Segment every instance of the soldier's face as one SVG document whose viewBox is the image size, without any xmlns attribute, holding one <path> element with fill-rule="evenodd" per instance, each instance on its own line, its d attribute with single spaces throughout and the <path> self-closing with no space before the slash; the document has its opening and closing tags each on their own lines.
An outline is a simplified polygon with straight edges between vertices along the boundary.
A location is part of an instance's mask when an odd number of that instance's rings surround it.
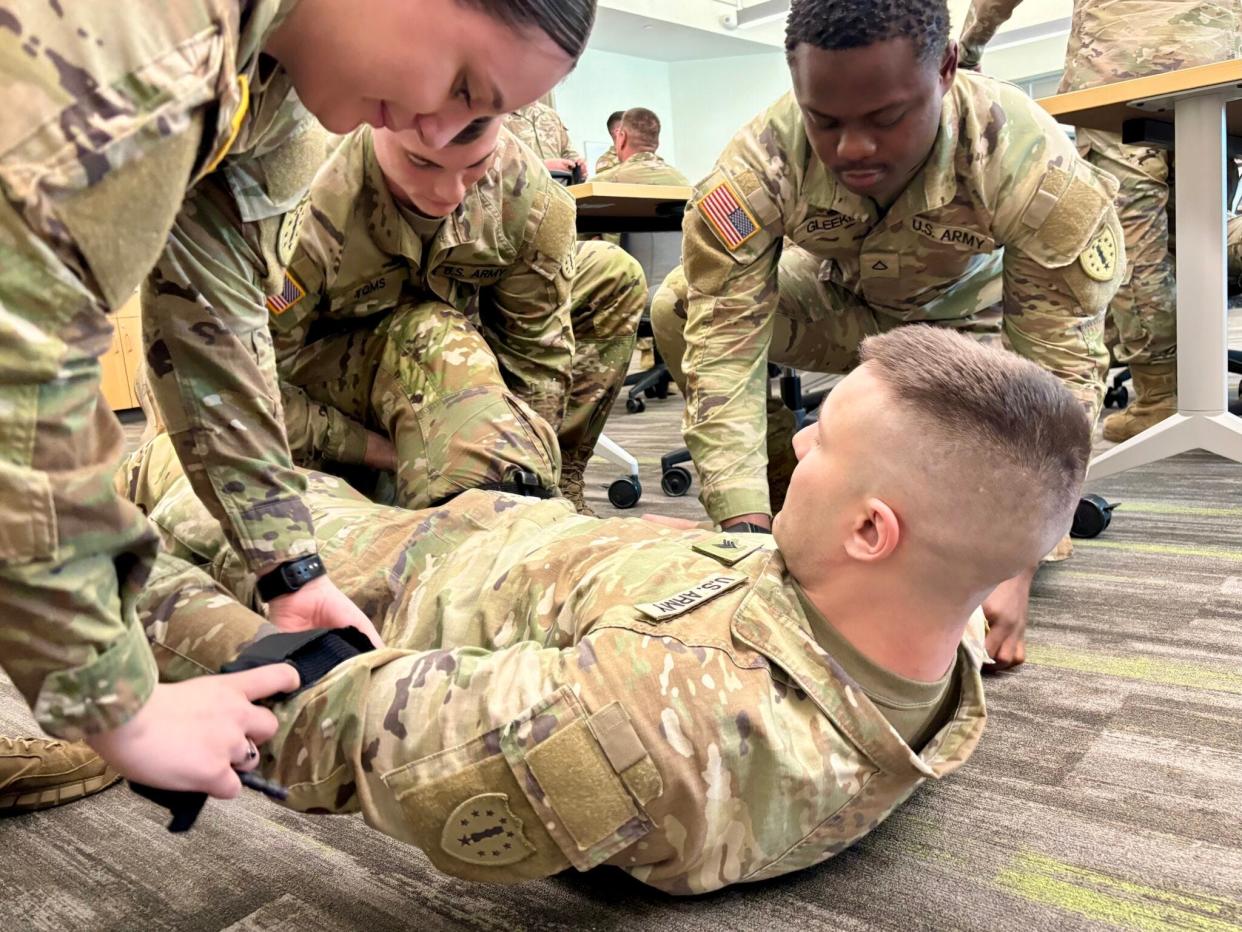
<svg viewBox="0 0 1242 932">
<path fill-rule="evenodd" d="M 421 143 L 436 149 L 444 146 L 475 118 L 506 113 L 539 98 L 567 74 L 574 63 L 545 33 L 534 29 L 519 33 L 482 12 L 448 0 L 301 0 L 265 49 L 286 67 L 302 101 L 329 131 L 345 133 L 364 123 L 416 135 Z"/>
<path fill-rule="evenodd" d="M 831 51 L 801 44 L 789 56 L 795 94 L 802 111 L 808 140 L 817 155 L 847 189 L 886 205 L 895 199 L 921 167 L 933 147 L 938 130 L 943 96 L 950 88 L 956 73 L 957 49 L 952 43 L 941 60 L 920 61 L 910 40 L 901 37 L 854 49 Z"/>
<path fill-rule="evenodd" d="M 479 138 L 465 144 L 451 144 L 439 149 L 428 148 L 414 131 L 398 133 L 383 129 L 375 130 L 373 136 L 377 160 L 394 197 L 428 217 L 438 218 L 447 216 L 457 209 L 473 186 L 486 174 L 494 158 L 501 121 L 493 118 Z"/>
</svg>

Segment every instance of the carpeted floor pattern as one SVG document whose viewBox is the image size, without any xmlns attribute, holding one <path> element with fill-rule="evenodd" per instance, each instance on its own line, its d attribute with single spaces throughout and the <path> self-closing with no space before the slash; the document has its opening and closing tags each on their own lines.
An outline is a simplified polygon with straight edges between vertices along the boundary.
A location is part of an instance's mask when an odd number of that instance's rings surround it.
<svg viewBox="0 0 1242 932">
<path fill-rule="evenodd" d="M 1035 587 L 1027 665 L 988 681 L 991 721 L 976 757 L 945 783 L 925 786 L 881 828 L 845 854 L 800 874 L 692 900 L 670 899 L 609 868 L 511 888 L 479 887 L 437 875 L 420 853 L 371 831 L 357 817 L 301 817 L 253 796 L 231 804 L 211 803 L 189 836 L 165 833 L 159 810 L 120 787 L 62 809 L 0 821 L 0 929 L 183 930 L 583 929 L 738 930 L 769 929 L 911 930 L 1242 930 L 1242 468 L 1203 454 L 1190 454 L 1103 481 L 1091 489 L 1121 502 L 1109 531 L 1094 541 L 1079 542 L 1073 560 L 1042 570 Z M 659 492 L 658 456 L 677 444 L 681 402 L 674 396 L 632 416 L 619 405 L 607 431 L 640 459 L 645 490 L 639 509 L 699 517 L 695 496 L 671 500 Z M 0 732 L 29 733 L 33 725 L 10 686 L 0 683 Z M 610 514 L 603 487 L 621 471 L 597 460 L 589 470 L 591 502 Z"/>
</svg>

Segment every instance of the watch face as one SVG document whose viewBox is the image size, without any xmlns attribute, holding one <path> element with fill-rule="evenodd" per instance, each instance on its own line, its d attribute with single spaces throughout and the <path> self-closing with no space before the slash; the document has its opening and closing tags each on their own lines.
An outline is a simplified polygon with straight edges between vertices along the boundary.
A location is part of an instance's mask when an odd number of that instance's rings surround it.
<svg viewBox="0 0 1242 932">
<path fill-rule="evenodd" d="M 1118 255 L 1117 242 L 1111 229 L 1105 226 L 1091 241 L 1079 258 L 1081 266 L 1088 276 L 1094 280 L 1104 282 L 1111 281 L 1115 274 Z"/>
</svg>

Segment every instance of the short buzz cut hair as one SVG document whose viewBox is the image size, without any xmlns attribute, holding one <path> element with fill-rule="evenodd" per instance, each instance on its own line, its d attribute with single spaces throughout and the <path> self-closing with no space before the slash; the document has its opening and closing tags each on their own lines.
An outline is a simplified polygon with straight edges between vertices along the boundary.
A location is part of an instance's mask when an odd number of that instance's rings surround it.
<svg viewBox="0 0 1242 932">
<path fill-rule="evenodd" d="M 913 45 L 917 59 L 922 62 L 941 55 L 948 45 L 950 24 L 947 0 L 792 0 L 786 31 L 785 49 L 789 55 L 802 43 L 824 50 L 842 50 L 868 46 L 891 39 L 908 38 Z"/>
<path fill-rule="evenodd" d="M 611 135 L 621 123 L 626 111 L 618 110 L 609 115 L 607 119 L 607 130 Z"/>
<path fill-rule="evenodd" d="M 1076 507 L 1091 451 L 1091 424 L 1081 402 L 1055 377 L 1032 362 L 1006 350 L 985 346 L 948 328 L 925 325 L 904 325 L 878 336 L 867 337 L 861 345 L 860 358 L 890 390 L 896 403 L 983 465 L 988 463 L 1012 474 L 1011 485 L 1027 499 L 1034 499 L 1047 520 L 1067 521 Z"/>
<path fill-rule="evenodd" d="M 623 130 L 632 137 L 640 145 L 648 146 L 653 149 L 658 148 L 661 129 L 661 123 L 657 115 L 651 110 L 641 107 L 631 108 L 624 112 L 621 125 Z"/>
</svg>

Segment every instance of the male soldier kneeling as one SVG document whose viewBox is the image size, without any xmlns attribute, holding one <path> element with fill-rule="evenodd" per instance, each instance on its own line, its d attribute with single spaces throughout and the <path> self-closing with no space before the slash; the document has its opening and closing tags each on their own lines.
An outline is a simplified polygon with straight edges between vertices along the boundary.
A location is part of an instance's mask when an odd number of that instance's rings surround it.
<svg viewBox="0 0 1242 932">
<path fill-rule="evenodd" d="M 275 708 L 282 727 L 263 749 L 260 771 L 290 788 L 289 806 L 315 812 L 362 811 L 369 825 L 421 848 L 444 872 L 479 881 L 511 882 L 609 863 L 669 893 L 697 893 L 807 867 L 842 851 L 890 814 L 924 779 L 945 777 L 972 753 L 984 726 L 982 601 L 994 587 L 1050 549 L 1070 525 L 1089 455 L 1089 419 L 1068 388 L 1033 363 L 942 329 L 911 325 L 864 341 L 861 364 L 829 395 L 819 420 L 794 438 L 799 462 L 771 535 L 667 527 L 634 518 L 599 520 L 575 514 L 568 502 L 473 490 L 437 508 L 414 512 L 373 505 L 333 478 L 313 473 L 310 496 L 322 552 L 344 590 L 373 619 L 388 647 L 352 657 Z M 120 481 L 161 530 L 168 550 L 144 594 L 140 613 L 166 679 L 212 672 L 270 630 L 248 607 L 254 585 L 158 439 L 131 458 Z"/>
</svg>

